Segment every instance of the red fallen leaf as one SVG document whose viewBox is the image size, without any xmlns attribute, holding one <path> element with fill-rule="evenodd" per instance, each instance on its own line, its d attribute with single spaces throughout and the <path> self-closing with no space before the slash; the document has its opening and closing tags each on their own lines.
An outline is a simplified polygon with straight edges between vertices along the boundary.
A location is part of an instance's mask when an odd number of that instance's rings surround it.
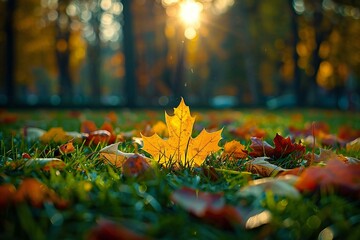
<svg viewBox="0 0 360 240">
<path fill-rule="evenodd" d="M 179 205 L 189 212 L 195 216 L 218 226 L 228 228 L 235 225 L 242 223 L 242 219 L 239 212 L 235 207 L 225 204 L 225 200 L 222 193 L 211 193 L 199 191 L 188 187 L 182 187 L 172 193 L 170 197 L 173 202 Z"/>
<path fill-rule="evenodd" d="M 350 142 L 360 137 L 360 130 L 355 129 L 345 125 L 346 126 L 341 126 L 338 130 L 338 132 L 337 137 L 346 142 Z"/>
<path fill-rule="evenodd" d="M 147 239 L 146 237 L 139 235 L 136 233 L 120 225 L 108 220 L 100 220 L 97 226 L 91 229 L 87 237 L 88 240 L 102 240 L 107 239 L 126 240 L 140 240 Z"/>
<path fill-rule="evenodd" d="M 81 132 L 89 134 L 86 137 L 86 142 L 87 144 L 92 143 L 96 145 L 100 143 L 108 143 L 110 144 L 115 142 L 116 138 L 112 125 L 106 121 L 98 130 L 97 127 L 93 121 L 86 120 L 82 122 L 81 127 Z"/>
<path fill-rule="evenodd" d="M 0 185 L 0 211 L 8 206 L 12 203 L 14 196 L 16 192 L 16 187 L 15 189 L 14 185 L 7 183 Z"/>
<path fill-rule="evenodd" d="M 109 144 L 111 144 L 115 142 L 117 136 L 116 135 L 114 132 L 113 127 L 109 122 L 104 122 L 102 126 L 100 128 L 101 130 L 105 130 L 109 131 L 110 135 L 110 137 L 108 141 Z"/>
<path fill-rule="evenodd" d="M 29 153 L 22 153 L 22 158 L 25 159 L 31 159 L 31 157 Z"/>
<path fill-rule="evenodd" d="M 97 126 L 96 125 L 93 121 L 87 120 L 86 120 L 81 123 L 80 131 L 83 133 L 89 133 L 93 132 L 97 130 Z"/>
<path fill-rule="evenodd" d="M 88 144 L 92 143 L 96 145 L 100 143 L 105 143 L 109 141 L 111 137 L 111 133 L 109 131 L 105 130 L 98 130 L 91 132 L 86 139 L 86 141 Z"/>
<path fill-rule="evenodd" d="M 275 146 L 276 147 L 273 147 L 265 141 L 261 139 L 254 137 L 251 138 L 252 143 L 249 147 L 253 150 L 249 155 L 253 157 L 258 157 L 265 156 L 270 157 L 274 159 L 277 159 L 285 157 L 291 154 L 292 154 L 296 157 L 301 157 L 305 152 L 305 146 L 301 145 L 302 144 L 293 143 L 290 138 L 290 137 L 285 138 L 278 134 L 277 133 L 273 141 Z"/>
<path fill-rule="evenodd" d="M 0 123 L 7 124 L 15 123 L 18 119 L 18 116 L 16 114 L 5 112 L 1 112 Z"/>
<path fill-rule="evenodd" d="M 332 134 L 323 133 L 319 133 L 318 136 L 319 141 L 320 141 L 323 146 L 332 147 L 339 147 L 337 146 L 344 147 L 346 144 L 347 143 L 343 140 Z"/>
<path fill-rule="evenodd" d="M 143 156 L 136 154 L 126 159 L 122 166 L 122 171 L 124 176 L 127 177 L 134 177 L 140 179 L 145 179 L 152 178 L 154 177 L 154 173 L 153 169 Z"/>
<path fill-rule="evenodd" d="M 246 122 L 241 126 L 235 129 L 230 130 L 230 134 L 231 133 L 236 136 L 247 140 L 251 138 L 252 137 L 262 138 L 266 136 L 266 134 L 265 130 L 258 128 L 254 123 L 250 122 Z"/>
<path fill-rule="evenodd" d="M 329 160 L 326 166 L 322 167 L 318 166 L 312 166 L 306 169 L 300 176 L 298 180 L 295 184 L 295 186 L 299 191 L 306 192 L 313 192 L 321 189 L 326 191 L 333 190 L 342 194 L 355 197 L 360 199 L 360 164 L 353 164 L 349 165 L 341 161 L 337 160 Z"/>
<path fill-rule="evenodd" d="M 48 201 L 53 202 L 56 207 L 63 209 L 68 206 L 68 202 L 60 198 L 53 190 L 48 188 L 48 187 L 37 180 L 33 178 L 28 178 L 23 180 L 18 189 L 14 195 L 13 199 L 14 203 L 18 203 L 26 201 L 29 201 L 32 206 L 39 208 L 43 206 L 44 202 Z"/>
</svg>

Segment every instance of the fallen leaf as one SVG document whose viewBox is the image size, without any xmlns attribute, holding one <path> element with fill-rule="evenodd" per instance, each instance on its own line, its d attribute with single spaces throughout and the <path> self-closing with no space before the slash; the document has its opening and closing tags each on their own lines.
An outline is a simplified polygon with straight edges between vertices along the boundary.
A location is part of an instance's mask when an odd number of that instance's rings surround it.
<svg viewBox="0 0 360 240">
<path fill-rule="evenodd" d="M 118 116 L 117 115 L 114 111 L 110 111 L 105 117 L 107 121 L 111 122 L 112 124 L 116 124 L 118 120 Z"/>
<path fill-rule="evenodd" d="M 31 159 L 26 162 L 25 167 L 30 168 L 39 168 L 45 171 L 49 171 L 51 169 L 63 169 L 66 165 L 66 163 L 60 159 L 58 158 L 33 158 L 35 159 Z"/>
<path fill-rule="evenodd" d="M 293 143 L 290 138 L 290 137 L 285 138 L 278 134 L 277 133 L 273 141 L 275 146 L 276 147 L 272 147 L 270 144 L 263 140 L 255 137 L 251 138 L 252 145 L 251 143 L 250 148 L 253 150 L 249 153 L 253 157 L 259 157 L 266 156 L 275 159 L 283 158 L 286 157 L 291 154 L 297 158 L 301 157 L 305 152 L 305 146 L 301 145 L 302 144 Z"/>
<path fill-rule="evenodd" d="M 287 170 L 276 165 L 272 164 L 265 160 L 270 159 L 267 157 L 258 157 L 253 160 L 246 162 L 245 167 L 246 165 L 246 170 L 254 174 L 257 174 L 264 177 L 275 176 L 279 173 Z"/>
<path fill-rule="evenodd" d="M 346 144 L 346 150 L 349 151 L 360 151 L 360 138 L 358 138 Z"/>
<path fill-rule="evenodd" d="M 166 124 L 162 121 L 159 121 L 155 123 L 152 127 L 152 131 L 160 136 L 163 136 L 168 135 L 168 132 Z"/>
<path fill-rule="evenodd" d="M 276 177 L 278 178 L 269 177 L 250 181 L 248 185 L 240 189 L 237 195 L 243 197 L 251 197 L 261 202 L 264 197 L 264 192 L 270 191 L 275 195 L 273 196 L 286 197 L 296 199 L 300 198 L 301 196 L 298 190 L 293 186 L 299 177 L 293 176 L 285 176 L 283 177 Z"/>
<path fill-rule="evenodd" d="M 360 198 L 360 164 L 347 164 L 342 161 L 337 160 L 333 159 L 328 161 L 325 167 L 317 166 L 313 166 L 306 168 L 299 178 L 295 185 L 296 188 L 303 192 L 313 192 L 319 190 L 327 191 L 334 190 L 342 194 Z"/>
<path fill-rule="evenodd" d="M 0 118 L 0 123 L 3 124 L 10 124 L 14 123 L 18 120 L 18 116 L 16 114 L 7 112 L 0 112 L 1 113 Z"/>
<path fill-rule="evenodd" d="M 42 129 L 33 127 L 24 127 L 22 130 L 22 131 L 24 138 L 28 140 L 28 141 L 37 140 L 46 133 L 46 131 Z"/>
<path fill-rule="evenodd" d="M 117 167 L 121 167 L 127 158 L 132 157 L 136 155 L 135 153 L 126 153 L 119 150 L 118 147 L 119 146 L 120 142 L 118 142 L 107 146 L 103 148 L 99 151 L 100 155 L 101 158 L 107 161 L 113 165 Z"/>
<path fill-rule="evenodd" d="M 229 227 L 243 223 L 239 211 L 235 207 L 225 204 L 225 200 L 223 197 L 223 193 L 212 193 L 204 192 L 194 189 L 186 187 L 183 187 L 171 193 L 170 197 L 173 202 L 180 205 L 182 207 L 187 211 L 197 217 L 221 227 Z"/>
<path fill-rule="evenodd" d="M 185 105 L 184 101 L 182 98 L 178 107 L 174 109 L 174 113 L 173 117 L 165 113 L 166 123 L 169 134 L 169 138 L 165 140 L 159 137 L 159 135 L 155 134 L 150 137 L 142 136 L 144 145 L 142 149 L 152 155 L 154 159 L 158 160 L 161 163 L 170 163 L 172 162 L 185 165 L 189 164 L 191 166 L 196 165 L 200 166 L 204 162 L 206 157 L 211 153 L 219 150 L 218 142 L 220 141 L 222 130 L 217 131 L 209 134 L 206 130 L 202 130 L 200 134 L 196 138 L 192 138 L 191 135 L 193 127 L 195 121 L 194 117 L 191 117 L 189 107 Z"/>
<path fill-rule="evenodd" d="M 55 127 L 50 129 L 42 135 L 40 136 L 40 140 L 45 143 L 55 142 L 56 143 L 62 143 L 67 142 L 71 140 L 71 136 L 70 136 L 60 127 Z"/>
<path fill-rule="evenodd" d="M 64 144 L 60 146 L 59 147 L 59 151 L 61 155 L 65 155 L 71 153 L 75 151 L 75 148 L 72 141 L 68 141 L 70 142 Z"/>
<path fill-rule="evenodd" d="M 88 144 L 92 144 L 97 145 L 101 143 L 108 143 L 110 144 L 115 142 L 117 137 L 115 133 L 111 124 L 107 122 L 104 122 L 102 126 L 98 129 L 96 125 L 93 121 L 87 120 L 86 120 L 81 123 L 81 127 L 80 128 L 82 133 L 86 133 L 87 135 L 85 137 L 87 145 Z"/>
<path fill-rule="evenodd" d="M 136 178 L 142 180 L 155 178 L 155 173 L 153 169 L 147 161 L 145 157 L 138 154 L 134 154 L 136 155 L 131 156 L 126 159 L 122 165 L 122 172 L 125 177 Z"/>
<path fill-rule="evenodd" d="M 345 162 L 349 161 L 348 160 L 347 158 L 340 154 L 337 154 L 331 150 L 321 148 L 320 150 L 320 154 L 318 155 L 315 154 L 314 158 L 314 162 L 318 163 L 323 162 L 325 163 L 331 160 L 337 160 Z"/>
<path fill-rule="evenodd" d="M 29 201 L 31 205 L 38 208 L 42 207 L 45 202 L 49 201 L 53 203 L 57 207 L 62 209 L 68 207 L 68 202 L 62 199 L 51 189 L 50 189 L 45 185 L 37 180 L 33 178 L 25 178 L 21 183 L 14 195 L 13 200 L 15 204 L 22 202 Z"/>
<path fill-rule="evenodd" d="M 262 138 L 266 136 L 266 134 L 265 130 L 259 128 L 254 122 L 248 121 L 236 128 L 232 128 L 228 131 L 235 136 L 243 139 L 248 140 L 252 137 Z"/>
<path fill-rule="evenodd" d="M 344 125 L 339 127 L 337 136 L 341 139 L 345 141 L 345 142 L 349 142 L 355 140 L 355 139 L 360 138 L 360 129 L 355 129 L 347 125 Z"/>
<path fill-rule="evenodd" d="M 224 150 L 223 155 L 222 153 L 223 158 L 232 160 L 241 159 L 245 159 L 248 155 L 247 151 L 245 150 L 245 146 L 240 143 L 240 142 L 234 140 L 230 142 L 227 142 L 224 146 Z"/>
<path fill-rule="evenodd" d="M 144 237 L 123 226 L 120 225 L 112 221 L 103 219 L 99 221 L 99 222 L 96 226 L 92 228 L 88 234 L 86 239 L 91 240 L 102 240 L 107 239 L 126 240 L 141 240 L 148 239 Z"/>
<path fill-rule="evenodd" d="M 7 183 L 0 185 L 0 211 L 9 206 L 13 201 L 14 195 L 15 197 L 16 189 L 13 184 Z"/>
</svg>

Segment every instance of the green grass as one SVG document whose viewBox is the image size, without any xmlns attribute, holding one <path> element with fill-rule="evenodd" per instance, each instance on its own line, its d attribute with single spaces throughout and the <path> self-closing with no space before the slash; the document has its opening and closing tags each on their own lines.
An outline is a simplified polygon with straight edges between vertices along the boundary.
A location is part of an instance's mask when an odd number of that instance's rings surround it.
<svg viewBox="0 0 360 240">
<path fill-rule="evenodd" d="M 62 170 L 52 169 L 47 172 L 39 169 L 26 167 L 21 155 L 26 152 L 35 157 L 54 157 L 54 150 L 60 145 L 55 143 L 44 144 L 39 141 L 28 141 L 22 137 L 20 129 L 25 126 L 32 126 L 47 129 L 54 126 L 62 127 L 67 131 L 79 131 L 81 118 L 93 120 L 100 126 L 104 122 L 106 111 L 84 111 L 80 118 L 65 111 L 37 111 L 16 113 L 18 117 L 17 121 L 9 124 L 0 124 L 0 184 L 11 183 L 17 187 L 24 178 L 31 177 L 39 180 L 69 202 L 69 207 L 60 210 L 51 202 L 45 203 L 43 207 L 37 208 L 26 202 L 0 208 L 0 239 L 80 239 L 87 238 L 91 229 L 102 219 L 108 219 L 137 233 L 156 239 L 316 239 L 320 233 L 334 233 L 338 239 L 358 239 L 360 235 L 360 204 L 358 199 L 349 198 L 335 194 L 321 193 L 310 195 L 302 195 L 300 199 L 276 196 L 270 191 L 266 191 L 254 198 L 239 195 L 239 189 L 247 185 L 250 180 L 260 177 L 244 172 L 244 161 L 227 161 L 221 158 L 219 152 L 209 156 L 204 166 L 208 167 L 212 166 L 217 169 L 218 179 L 212 179 L 199 168 L 175 170 L 158 166 L 156 177 L 145 180 L 140 180 L 124 177 L 120 169 L 105 163 L 100 159 L 98 152 L 105 144 L 94 146 L 87 146 L 81 143 L 75 143 L 75 152 L 61 157 L 67 166 Z M 266 139 L 270 144 L 276 133 L 287 135 L 289 126 L 303 127 L 306 123 L 319 122 L 327 122 L 330 127 L 330 132 L 336 134 L 338 128 L 345 124 L 360 130 L 360 114 L 345 112 L 312 110 L 267 112 L 262 110 L 246 110 L 242 111 L 196 111 L 197 118 L 193 136 L 198 134 L 201 128 L 216 125 L 218 129 L 224 127 L 221 145 L 234 139 L 241 141 L 245 146 L 249 147 L 250 141 L 233 136 L 228 130 L 232 127 L 237 127 L 248 121 L 256 122 L 257 126 L 267 132 Z M 226 203 L 233 206 L 242 206 L 270 210 L 272 217 L 268 224 L 250 230 L 241 225 L 222 228 L 190 214 L 180 206 L 171 202 L 170 195 L 173 191 L 184 186 L 213 193 L 223 192 Z M 118 120 L 115 131 L 128 131 L 145 126 L 146 122 L 154 123 L 158 120 L 164 120 L 163 112 L 129 111 L 117 111 Z M 294 167 L 300 163 L 291 163 L 291 157 L 277 160 L 276 164 L 285 167 Z M 131 152 L 135 149 L 130 139 L 120 145 L 120 151 Z M 348 152 L 343 149 L 333 149 L 337 152 L 349 156 L 360 158 L 360 152 Z M 315 152 L 320 152 L 316 147 Z"/>
</svg>

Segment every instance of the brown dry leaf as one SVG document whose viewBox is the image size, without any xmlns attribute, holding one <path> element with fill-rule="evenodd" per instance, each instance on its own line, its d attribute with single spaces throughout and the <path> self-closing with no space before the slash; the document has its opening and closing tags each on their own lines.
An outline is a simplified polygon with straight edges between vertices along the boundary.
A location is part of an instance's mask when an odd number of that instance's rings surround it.
<svg viewBox="0 0 360 240">
<path fill-rule="evenodd" d="M 222 155 L 222 156 L 231 160 L 241 159 L 245 159 L 248 155 L 247 156 L 247 151 L 245 150 L 245 146 L 240 143 L 240 142 L 234 140 L 230 142 L 227 142 L 224 146 L 224 151 Z"/>
<path fill-rule="evenodd" d="M 280 172 L 287 171 L 287 170 L 276 165 L 269 163 L 269 162 L 265 160 L 270 158 L 267 157 L 258 157 L 253 160 L 247 162 L 246 165 L 246 170 L 254 174 L 257 174 L 264 177 L 274 176 L 278 174 Z"/>
<path fill-rule="evenodd" d="M 134 178 L 136 178 L 140 180 L 151 179 L 155 177 L 155 173 L 154 170 L 144 156 L 137 154 L 126 159 L 122 165 L 122 172 L 125 177 Z"/>
<path fill-rule="evenodd" d="M 200 165 L 204 162 L 206 157 L 211 153 L 219 150 L 218 142 L 220 141 L 222 130 L 210 133 L 204 130 L 195 138 L 191 138 L 195 118 L 191 117 L 189 107 L 185 105 L 183 98 L 178 107 L 174 109 L 174 113 L 173 117 L 165 113 L 166 123 L 169 134 L 169 138 L 165 140 L 159 137 L 159 135 L 155 134 L 150 137 L 142 136 L 144 145 L 142 149 L 152 155 L 154 159 L 159 161 L 161 163 L 167 163 L 171 162 L 186 165 Z"/>
</svg>

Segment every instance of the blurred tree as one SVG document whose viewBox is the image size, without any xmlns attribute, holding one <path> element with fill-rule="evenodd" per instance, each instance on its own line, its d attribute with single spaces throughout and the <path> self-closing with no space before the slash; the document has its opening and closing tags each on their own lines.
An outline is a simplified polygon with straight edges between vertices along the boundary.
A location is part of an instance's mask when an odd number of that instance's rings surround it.
<svg viewBox="0 0 360 240">
<path fill-rule="evenodd" d="M 60 96 L 63 103 L 67 104 L 71 104 L 73 96 L 73 82 L 72 77 L 70 73 L 70 58 L 71 52 L 70 45 L 71 27 L 70 29 L 71 20 L 69 16 L 67 15 L 66 10 L 69 4 L 70 0 L 65 0 L 58 2 L 56 10 L 57 14 L 55 26 L 56 26 L 56 49 L 55 47 L 57 61 Z"/>
</svg>

